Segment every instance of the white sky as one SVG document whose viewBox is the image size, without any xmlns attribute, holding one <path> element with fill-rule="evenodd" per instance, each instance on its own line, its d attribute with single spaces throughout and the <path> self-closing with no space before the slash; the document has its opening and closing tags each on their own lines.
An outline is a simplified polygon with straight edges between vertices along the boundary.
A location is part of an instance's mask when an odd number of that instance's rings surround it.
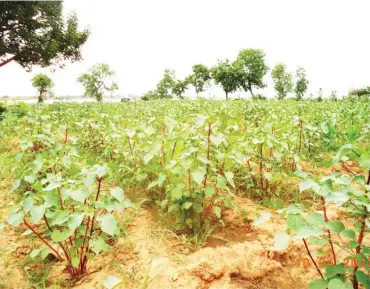
<svg viewBox="0 0 370 289">
<path fill-rule="evenodd" d="M 321 86 L 326 96 L 335 88 L 341 96 L 353 87 L 370 85 L 370 43 L 369 39 L 370 17 L 370 1 L 366 0 L 278 0 L 227 0 L 222 1 L 212 0 L 112 0 L 98 1 L 66 0 L 64 4 L 66 12 L 76 10 L 81 26 L 90 25 L 91 35 L 82 51 L 84 60 L 79 63 L 69 64 L 64 68 L 52 73 L 47 69 L 34 68 L 29 74 L 14 62 L 0 68 L 0 95 L 19 96 L 28 96 L 37 94 L 30 81 L 35 73 L 42 71 L 50 75 L 55 82 L 54 93 L 58 95 L 83 95 L 83 88 L 75 82 L 78 75 L 84 72 L 92 65 L 98 62 L 105 62 L 115 71 L 120 95 L 133 94 L 141 94 L 155 87 L 165 68 L 174 68 L 177 77 L 182 78 L 189 74 L 193 64 L 202 63 L 208 66 L 216 65 L 217 59 L 227 59 L 234 60 L 239 50 L 246 48 L 259 48 L 265 50 L 267 63 L 271 67 L 282 60 L 293 73 L 299 64 L 306 69 L 310 82 L 309 91 L 316 93 Z M 262 91 L 268 95 L 274 95 L 269 74 L 264 80 L 269 84 L 269 89 Z M 223 96 L 223 92 L 213 88 L 209 93 Z"/>
</svg>

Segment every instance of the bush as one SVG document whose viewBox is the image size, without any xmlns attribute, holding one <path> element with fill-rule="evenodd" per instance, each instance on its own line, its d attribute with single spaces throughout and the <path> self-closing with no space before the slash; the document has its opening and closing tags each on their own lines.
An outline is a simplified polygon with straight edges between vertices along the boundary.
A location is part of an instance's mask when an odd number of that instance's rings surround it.
<svg viewBox="0 0 370 289">
<path fill-rule="evenodd" d="M 19 118 L 27 115 L 30 109 L 30 106 L 27 104 L 22 102 L 16 103 L 18 104 L 8 106 L 8 112 Z"/>
<path fill-rule="evenodd" d="M 6 108 L 4 104 L 0 103 L 0 119 L 1 121 L 4 117 L 4 115 L 7 109 Z"/>
<path fill-rule="evenodd" d="M 142 96 L 141 99 L 146 101 L 154 99 L 158 99 L 159 98 L 158 96 L 158 92 L 155 90 L 151 90 L 149 91 Z"/>
<path fill-rule="evenodd" d="M 253 96 L 252 99 L 257 100 L 266 100 L 267 98 L 267 97 L 261 94 L 257 94 Z"/>
<path fill-rule="evenodd" d="M 360 89 L 354 89 L 349 91 L 349 96 L 366 97 L 366 96 L 369 97 L 370 95 L 370 86 L 366 86 L 368 87 L 358 88 Z"/>
</svg>

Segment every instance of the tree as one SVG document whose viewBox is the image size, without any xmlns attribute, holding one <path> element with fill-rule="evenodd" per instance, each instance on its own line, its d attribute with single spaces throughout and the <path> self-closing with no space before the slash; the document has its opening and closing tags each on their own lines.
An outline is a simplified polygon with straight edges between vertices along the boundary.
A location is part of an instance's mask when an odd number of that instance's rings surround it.
<svg viewBox="0 0 370 289">
<path fill-rule="evenodd" d="M 185 79 L 184 81 L 178 80 L 173 84 L 172 91 L 173 94 L 182 99 L 183 98 L 182 94 L 186 91 L 188 84 L 187 80 Z"/>
<path fill-rule="evenodd" d="M 166 69 L 165 68 L 164 74 L 162 78 L 158 83 L 157 86 L 157 91 L 159 98 L 172 98 L 171 91 L 172 93 L 172 89 L 175 83 L 175 74 L 174 70 Z"/>
<path fill-rule="evenodd" d="M 226 61 L 218 61 L 217 65 L 211 69 L 211 74 L 216 84 L 220 84 L 222 87 L 226 95 L 226 99 L 228 99 L 228 94 L 233 92 L 237 90 L 239 85 L 238 78 L 238 72 L 236 68 L 230 63 L 228 59 L 224 60 Z"/>
<path fill-rule="evenodd" d="M 319 88 L 318 96 L 316 100 L 319 102 L 322 102 L 323 100 L 323 89 L 321 88 Z"/>
<path fill-rule="evenodd" d="M 46 75 L 42 73 L 39 73 L 32 78 L 32 85 L 36 88 L 38 89 L 38 103 L 42 103 L 47 94 L 54 85 L 52 80 Z"/>
<path fill-rule="evenodd" d="M 0 67 L 4 66 L 12 61 L 14 61 L 30 71 L 33 65 L 37 65 L 44 67 L 56 64 L 62 67 L 62 60 L 75 61 L 81 60 L 80 48 L 86 41 L 89 35 L 89 30 L 78 31 L 78 20 L 75 14 L 71 15 L 65 20 L 62 14 L 63 1 L 0 1 Z"/>
<path fill-rule="evenodd" d="M 238 70 L 239 86 L 244 89 L 245 92 L 249 91 L 254 96 L 253 92 L 253 88 L 263 88 L 266 86 L 263 82 L 263 78 L 269 69 L 265 63 L 265 55 L 262 50 L 254 49 L 242 49 L 239 53 L 234 65 Z"/>
<path fill-rule="evenodd" d="M 186 82 L 194 86 L 198 98 L 199 93 L 204 91 L 207 84 L 211 79 L 210 71 L 205 65 L 201 64 L 197 64 L 192 67 L 192 69 L 193 73 L 189 76 L 187 77 Z"/>
<path fill-rule="evenodd" d="M 304 95 L 307 90 L 309 82 L 306 78 L 306 73 L 304 68 L 302 67 L 298 67 L 296 73 L 296 81 L 294 90 L 296 94 L 296 99 L 301 101 Z"/>
<path fill-rule="evenodd" d="M 288 93 L 292 91 L 293 86 L 291 73 L 287 72 L 285 64 L 282 63 L 278 63 L 272 70 L 271 75 L 274 82 L 274 89 L 276 90 L 278 99 L 282 99 L 286 97 Z"/>
<path fill-rule="evenodd" d="M 106 92 L 112 93 L 118 89 L 118 85 L 112 81 L 112 76 L 116 73 L 111 70 L 107 64 L 102 63 L 98 63 L 89 69 L 89 73 L 85 73 L 81 74 L 77 80 L 77 82 L 83 84 L 85 91 L 85 96 L 90 97 L 96 98 L 97 102 L 101 102 L 103 98 L 103 94 Z"/>
<path fill-rule="evenodd" d="M 330 98 L 331 101 L 338 101 L 337 92 L 336 90 L 332 90 L 329 98 Z"/>
</svg>

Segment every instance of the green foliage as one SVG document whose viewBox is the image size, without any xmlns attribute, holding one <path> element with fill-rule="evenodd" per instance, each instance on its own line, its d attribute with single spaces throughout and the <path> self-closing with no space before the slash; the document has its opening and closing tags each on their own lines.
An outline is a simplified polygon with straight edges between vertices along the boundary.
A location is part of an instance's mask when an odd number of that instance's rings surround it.
<svg viewBox="0 0 370 289">
<path fill-rule="evenodd" d="M 333 90 L 330 95 L 329 98 L 331 101 L 338 101 L 337 92 L 334 90 Z"/>
<path fill-rule="evenodd" d="M 288 93 L 292 91 L 293 86 L 292 79 L 292 74 L 286 71 L 286 65 L 282 63 L 278 63 L 272 70 L 271 75 L 274 82 L 274 89 L 276 90 L 278 99 L 284 99 L 287 95 Z"/>
<path fill-rule="evenodd" d="M 358 97 L 366 97 L 370 96 L 370 86 L 365 87 L 356 89 L 350 90 L 348 94 L 351 98 L 351 96 Z"/>
<path fill-rule="evenodd" d="M 229 94 L 237 90 L 239 85 L 238 78 L 238 70 L 230 63 L 228 59 L 224 60 L 226 61 L 218 61 L 217 65 L 211 69 L 212 78 L 213 78 L 216 84 L 220 84 L 225 92 L 226 98 L 227 100 Z"/>
<path fill-rule="evenodd" d="M 165 68 L 164 74 L 161 80 L 158 82 L 156 91 L 158 95 L 159 98 L 172 98 L 171 92 L 175 84 L 175 74 L 174 70 L 166 69 Z"/>
<path fill-rule="evenodd" d="M 296 94 L 296 99 L 298 100 L 302 100 L 304 95 L 307 90 L 309 82 L 306 77 L 306 73 L 304 68 L 302 67 L 298 67 L 296 73 L 296 77 L 294 90 Z"/>
<path fill-rule="evenodd" d="M 182 99 L 183 97 L 183 95 L 186 90 L 188 85 L 187 80 L 181 81 L 182 80 L 177 80 L 173 85 L 172 89 L 172 93 L 178 97 L 178 98 Z"/>
<path fill-rule="evenodd" d="M 318 94 L 317 99 L 316 97 L 316 101 L 321 102 L 323 101 L 323 92 L 322 88 L 320 88 Z"/>
<path fill-rule="evenodd" d="M 52 132 L 50 124 L 43 124 L 42 134 L 23 136 L 20 144 L 21 153 L 16 155 L 16 161 L 13 168 L 16 172 L 16 179 L 13 184 L 13 190 L 18 192 L 21 196 L 21 201 L 11 209 L 8 218 L 8 223 L 16 228 L 23 223 L 26 228 L 32 232 L 35 237 L 39 238 L 44 247 L 31 251 L 31 258 L 34 259 L 39 256 L 42 260 L 50 253 L 54 254 L 56 258 L 65 263 L 67 270 L 71 276 L 81 276 L 87 271 L 87 262 L 100 252 L 109 250 L 110 246 L 106 243 L 107 239 L 119 234 L 119 230 L 113 213 L 127 208 L 131 204 L 125 197 L 123 189 L 116 187 L 111 188 L 107 194 L 102 188 L 111 181 L 112 172 L 106 164 L 84 165 L 76 146 L 76 138 L 68 134 L 67 126 L 60 126 L 57 130 Z"/>
<path fill-rule="evenodd" d="M 39 73 L 32 78 L 32 85 L 36 88 L 37 88 L 39 93 L 38 97 L 38 101 L 39 103 L 43 102 L 44 98 L 46 97 L 46 93 L 50 93 L 50 90 L 54 85 L 53 81 L 46 75 L 41 73 Z"/>
<path fill-rule="evenodd" d="M 65 20 L 62 11 L 63 5 L 63 1 L 27 1 L 23 2 L 3 1 L 0 4 L 0 67 L 8 63 L 13 60 L 22 66 L 30 70 L 35 65 L 46 67 L 55 64 L 62 66 L 62 60 L 75 61 L 81 60 L 80 48 L 86 41 L 90 32 L 86 29 L 80 32 L 78 30 L 78 21 L 77 17 L 74 13 Z"/>
<path fill-rule="evenodd" d="M 265 86 L 263 79 L 269 69 L 265 62 L 265 55 L 262 50 L 254 49 L 242 49 L 239 53 L 234 65 L 237 69 L 239 71 L 238 76 L 239 86 L 245 90 L 243 91 L 250 91 L 253 97 L 253 88 L 264 88 Z"/>
<path fill-rule="evenodd" d="M 185 82 L 186 82 L 194 86 L 197 96 L 199 96 L 199 92 L 200 93 L 204 91 L 206 86 L 209 82 L 211 79 L 211 73 L 210 71 L 205 65 L 201 64 L 197 64 L 192 67 L 192 69 L 193 73 L 191 75 L 186 78 Z"/>
<path fill-rule="evenodd" d="M 370 278 L 359 269 L 368 266 L 370 258 L 370 249 L 364 241 L 368 232 L 368 223 L 370 219 L 369 207 L 370 203 L 369 195 L 370 189 L 370 157 L 366 148 L 358 147 L 351 144 L 344 144 L 333 159 L 333 165 L 340 164 L 345 169 L 346 173 L 334 173 L 318 180 L 310 178 L 308 174 L 299 170 L 296 174 L 302 179 L 299 186 L 301 192 L 311 190 L 314 198 L 322 201 L 322 214 L 316 212 L 308 214 L 304 212 L 303 207 L 291 206 L 283 211 L 283 216 L 287 218 L 288 231 L 294 232 L 295 237 L 303 240 L 307 254 L 311 256 L 310 248 L 308 244 L 312 243 L 320 246 L 318 254 L 325 252 L 327 246 L 331 255 L 324 260 L 325 268 L 325 274 L 322 273 L 318 265 L 318 260 L 312 260 L 319 274 L 323 278 L 310 282 L 309 287 L 313 289 L 326 288 L 359 288 L 359 282 L 368 288 L 370 284 Z M 345 224 L 339 219 L 329 220 L 326 207 L 329 203 L 342 208 L 345 212 L 347 219 L 352 221 Z M 275 245 L 282 250 L 286 249 L 291 238 L 284 233 L 280 233 L 275 236 Z M 345 165 L 348 160 L 356 161 L 366 174 L 366 178 L 360 173 L 355 173 Z M 338 261 L 338 251 L 348 254 Z M 334 234 L 338 234 L 339 238 L 333 238 Z"/>
<path fill-rule="evenodd" d="M 85 96 L 95 98 L 99 102 L 102 102 L 104 93 L 108 93 L 113 94 L 114 91 L 118 89 L 118 85 L 112 81 L 112 76 L 114 76 L 115 72 L 111 70 L 107 64 L 102 63 L 98 63 L 89 69 L 89 72 L 81 74 L 77 80 L 77 82 L 83 84 L 85 91 Z"/>
</svg>

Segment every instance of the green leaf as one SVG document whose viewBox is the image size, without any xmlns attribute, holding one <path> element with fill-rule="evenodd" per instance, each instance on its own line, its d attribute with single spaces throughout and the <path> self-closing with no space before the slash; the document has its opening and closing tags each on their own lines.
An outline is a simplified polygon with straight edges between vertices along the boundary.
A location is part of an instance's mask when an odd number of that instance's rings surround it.
<svg viewBox="0 0 370 289">
<path fill-rule="evenodd" d="M 144 158 L 144 163 L 145 165 L 149 163 L 149 161 L 155 156 L 151 153 L 148 153 L 144 155 L 143 160 Z"/>
<path fill-rule="evenodd" d="M 235 175 L 231 172 L 225 172 L 225 176 L 228 183 L 234 188 L 235 188 L 235 184 L 233 180 L 234 176 Z"/>
<path fill-rule="evenodd" d="M 105 287 L 107 289 L 113 289 L 117 287 L 117 286 L 123 282 L 122 280 L 114 276 L 110 275 L 103 281 L 104 288 Z"/>
<path fill-rule="evenodd" d="M 222 176 L 217 176 L 217 179 L 216 188 L 224 189 L 228 187 L 227 186 L 226 179 Z"/>
<path fill-rule="evenodd" d="M 24 217 L 24 213 L 23 211 L 19 211 L 19 212 L 14 211 L 10 213 L 8 217 L 8 223 L 13 226 L 16 227 L 21 223 L 23 222 Z"/>
<path fill-rule="evenodd" d="M 335 279 L 331 279 L 328 284 L 328 289 L 351 289 L 354 287 L 350 286 L 352 285 L 346 284 L 340 279 L 336 278 Z"/>
<path fill-rule="evenodd" d="M 299 185 L 299 189 L 301 193 L 302 192 L 306 190 L 311 188 L 315 183 L 312 179 L 308 178 L 303 180 L 302 180 Z"/>
<path fill-rule="evenodd" d="M 30 197 L 28 197 L 28 198 L 24 200 L 22 204 L 24 212 L 27 213 L 29 212 L 33 205 L 33 199 Z"/>
<path fill-rule="evenodd" d="M 370 169 L 370 155 L 369 153 L 365 153 L 361 155 L 360 159 L 359 164 L 364 170 L 369 171 Z"/>
<path fill-rule="evenodd" d="M 306 238 L 312 236 L 318 236 L 324 233 L 324 232 L 320 227 L 314 226 L 315 227 L 305 225 L 299 229 L 297 236 L 299 238 Z"/>
<path fill-rule="evenodd" d="M 47 187 L 42 190 L 46 191 L 50 191 L 59 187 L 61 187 L 61 183 L 60 181 L 52 180 Z"/>
<path fill-rule="evenodd" d="M 87 188 L 82 188 L 75 190 L 68 193 L 68 194 L 72 199 L 81 203 L 84 203 L 85 200 L 90 194 Z"/>
<path fill-rule="evenodd" d="M 337 233 L 341 233 L 345 228 L 344 224 L 340 221 L 336 220 L 333 220 L 328 222 L 324 225 L 328 228 L 328 229 Z"/>
<path fill-rule="evenodd" d="M 286 250 L 287 249 L 289 245 L 290 237 L 287 233 L 283 232 L 280 232 L 276 234 L 274 238 L 274 249 L 280 251 Z"/>
<path fill-rule="evenodd" d="M 346 268 L 344 268 L 344 264 L 342 263 L 341 263 L 337 265 L 331 265 L 333 266 L 326 265 L 325 268 L 325 275 L 327 278 L 328 279 L 335 277 L 336 275 L 340 275 L 345 273 L 346 272 Z"/>
<path fill-rule="evenodd" d="M 216 136 L 212 135 L 210 138 L 211 142 L 217 147 L 220 145 L 223 140 L 223 136 L 224 135 L 220 134 Z"/>
<path fill-rule="evenodd" d="M 201 169 L 197 169 L 193 171 L 192 170 L 191 175 L 194 180 L 198 185 L 202 183 L 203 179 L 204 179 L 205 171 L 199 170 Z"/>
<path fill-rule="evenodd" d="M 370 288 L 370 277 L 362 271 L 360 270 L 359 269 L 356 273 L 357 280 L 362 284 L 364 285 L 366 289 Z"/>
<path fill-rule="evenodd" d="M 185 209 L 189 209 L 192 205 L 192 203 L 190 202 L 186 202 L 181 206 Z"/>
<path fill-rule="evenodd" d="M 215 214 L 218 219 L 222 218 L 221 217 L 221 208 L 217 206 L 214 206 L 213 209 Z"/>
<path fill-rule="evenodd" d="M 35 176 L 31 175 L 28 175 L 24 177 L 24 180 L 29 183 L 32 184 L 33 184 L 35 180 Z"/>
<path fill-rule="evenodd" d="M 39 206 L 33 206 L 30 211 L 32 223 L 37 224 L 43 217 L 45 213 L 45 206 L 43 205 Z"/>
<path fill-rule="evenodd" d="M 76 257 L 73 257 L 71 261 L 72 262 L 72 266 L 75 268 L 77 268 L 78 267 L 80 263 L 80 259 Z"/>
<path fill-rule="evenodd" d="M 292 229 L 297 232 L 301 231 L 300 230 L 305 224 L 304 218 L 299 214 L 293 215 L 294 214 L 289 214 L 287 218 L 287 223 L 288 227 Z"/>
<path fill-rule="evenodd" d="M 336 204 L 334 205 L 340 206 L 347 202 L 349 199 L 349 197 L 347 193 L 345 192 L 336 192 L 328 195 L 325 200 L 326 203 L 334 202 Z"/>
<path fill-rule="evenodd" d="M 99 254 L 102 251 L 108 251 L 110 248 L 111 247 L 107 244 L 102 236 L 101 236 L 96 240 L 92 240 L 91 243 L 91 249 L 95 254 Z"/>
<path fill-rule="evenodd" d="M 175 188 L 171 190 L 171 195 L 173 199 L 178 200 L 182 198 L 182 189 L 179 187 L 175 187 Z"/>
<path fill-rule="evenodd" d="M 115 188 L 110 188 L 110 192 L 112 196 L 118 200 L 119 202 L 123 202 L 124 200 L 124 190 L 122 188 L 118 187 L 113 187 Z"/>
<path fill-rule="evenodd" d="M 261 225 L 269 220 L 271 217 L 272 216 L 271 213 L 268 212 L 264 212 L 260 214 L 254 219 L 253 225 L 256 226 Z"/>
<path fill-rule="evenodd" d="M 73 214 L 69 216 L 68 223 L 67 222 L 68 226 L 69 229 L 74 231 L 78 226 L 80 226 L 83 220 L 84 216 L 83 212 L 82 214 Z"/>
<path fill-rule="evenodd" d="M 30 252 L 30 256 L 33 260 L 40 252 L 40 249 L 35 249 L 33 250 L 32 250 L 31 254 Z"/>
<path fill-rule="evenodd" d="M 215 193 L 215 189 L 212 187 L 206 187 L 205 191 L 205 195 L 208 199 L 209 198 Z"/>
<path fill-rule="evenodd" d="M 67 230 L 60 232 L 62 231 L 56 230 L 55 230 L 51 233 L 51 237 L 52 241 L 57 243 L 65 240 L 71 236 L 71 235 L 75 232 L 71 230 Z"/>
<path fill-rule="evenodd" d="M 306 221 L 310 224 L 316 226 L 320 226 L 324 224 L 325 222 L 324 216 L 321 214 L 314 212 L 313 211 L 306 219 Z"/>
<path fill-rule="evenodd" d="M 344 236 L 349 237 L 347 238 L 355 239 L 356 235 L 354 231 L 352 230 L 345 230 L 341 232 Z"/>
<path fill-rule="evenodd" d="M 49 255 L 50 251 L 50 249 L 46 248 L 42 248 L 40 251 L 40 256 L 41 260 L 43 260 Z"/>
<path fill-rule="evenodd" d="M 15 180 L 14 180 L 11 191 L 9 192 L 12 192 L 19 188 L 21 183 L 21 180 L 17 179 Z"/>
<path fill-rule="evenodd" d="M 108 214 L 104 216 L 99 218 L 99 220 L 102 231 L 112 236 L 114 236 L 116 232 L 117 228 L 117 224 L 116 220 L 114 216 L 110 214 Z"/>
<path fill-rule="evenodd" d="M 308 286 L 309 289 L 326 289 L 328 286 L 328 281 L 323 279 L 316 279 L 318 280 L 314 280 L 309 283 Z"/>
</svg>

